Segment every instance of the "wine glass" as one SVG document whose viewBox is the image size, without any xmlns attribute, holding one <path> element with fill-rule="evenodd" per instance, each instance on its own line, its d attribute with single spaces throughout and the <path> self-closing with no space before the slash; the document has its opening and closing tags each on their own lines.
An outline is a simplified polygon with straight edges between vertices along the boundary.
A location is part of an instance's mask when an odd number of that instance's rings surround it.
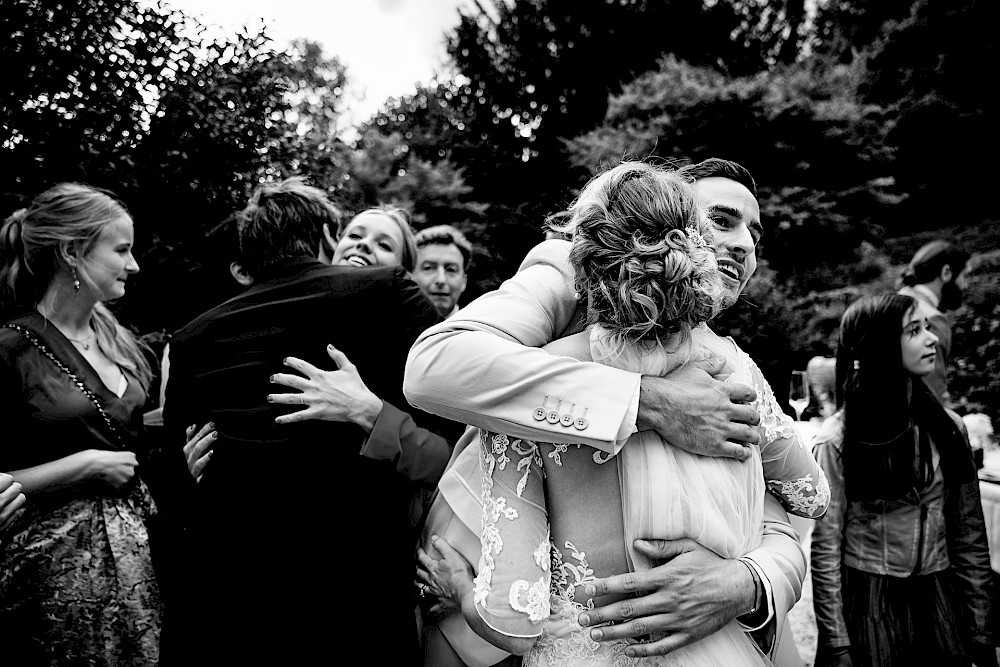
<svg viewBox="0 0 1000 667">
<path fill-rule="evenodd" d="M 795 411 L 797 421 L 801 421 L 801 415 L 810 402 L 810 390 L 806 371 L 792 371 L 789 392 L 789 403 Z"/>
</svg>

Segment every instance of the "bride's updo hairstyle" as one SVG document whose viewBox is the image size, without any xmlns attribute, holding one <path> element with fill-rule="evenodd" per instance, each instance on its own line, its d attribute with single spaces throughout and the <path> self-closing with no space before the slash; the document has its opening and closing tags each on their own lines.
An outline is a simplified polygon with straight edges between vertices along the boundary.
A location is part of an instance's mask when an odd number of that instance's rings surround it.
<svg viewBox="0 0 1000 667">
<path fill-rule="evenodd" d="M 569 209 L 570 219 L 565 228 L 574 232 L 570 259 L 574 268 L 579 292 L 587 297 L 589 322 L 605 328 L 614 349 L 634 342 L 675 347 L 685 343 L 692 327 L 711 319 L 722 307 L 723 286 L 712 244 L 712 234 L 707 217 L 698 202 L 691 182 L 669 169 L 638 161 L 622 163 L 592 178 Z"/>
</svg>

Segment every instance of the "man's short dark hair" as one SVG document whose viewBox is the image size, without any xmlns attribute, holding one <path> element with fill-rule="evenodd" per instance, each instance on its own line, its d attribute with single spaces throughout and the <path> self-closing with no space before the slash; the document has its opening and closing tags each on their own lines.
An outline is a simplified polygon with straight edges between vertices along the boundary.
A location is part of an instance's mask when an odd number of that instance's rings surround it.
<svg viewBox="0 0 1000 667">
<path fill-rule="evenodd" d="M 472 246 L 463 233 L 451 225 L 441 224 L 424 229 L 417 233 L 416 238 L 417 249 L 422 248 L 428 245 L 455 245 L 463 256 L 463 270 L 467 273 L 471 264 L 472 256 Z"/>
<path fill-rule="evenodd" d="M 244 268 L 252 276 L 259 276 L 263 270 L 281 261 L 302 257 L 316 257 L 323 223 L 329 224 L 330 229 L 337 229 L 339 214 L 323 190 L 307 185 L 302 177 L 292 177 L 276 183 L 264 184 L 255 190 L 246 208 L 240 213 L 238 226 L 240 253 Z"/>
<path fill-rule="evenodd" d="M 970 254 L 964 250 L 943 239 L 936 239 L 925 244 L 916 252 L 904 272 L 901 279 L 903 284 L 909 286 L 929 283 L 938 278 L 944 266 L 949 265 L 955 277 L 960 274 L 970 259 Z"/>
<path fill-rule="evenodd" d="M 700 162 L 687 165 L 678 169 L 677 173 L 692 180 L 696 180 L 713 177 L 727 178 L 743 185 L 749 190 L 755 199 L 758 197 L 757 187 L 755 181 L 749 171 L 744 167 L 736 162 L 719 158 L 709 158 Z"/>
</svg>

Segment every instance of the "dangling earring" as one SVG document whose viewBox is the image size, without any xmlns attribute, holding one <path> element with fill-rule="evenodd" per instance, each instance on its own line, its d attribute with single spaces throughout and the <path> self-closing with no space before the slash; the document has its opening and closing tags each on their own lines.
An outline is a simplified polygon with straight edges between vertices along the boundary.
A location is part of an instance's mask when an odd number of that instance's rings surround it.
<svg viewBox="0 0 1000 667">
<path fill-rule="evenodd" d="M 81 284 L 78 278 L 77 271 L 75 267 L 73 267 L 73 274 L 74 280 L 73 284 L 74 294 L 78 293 L 80 289 Z"/>
</svg>

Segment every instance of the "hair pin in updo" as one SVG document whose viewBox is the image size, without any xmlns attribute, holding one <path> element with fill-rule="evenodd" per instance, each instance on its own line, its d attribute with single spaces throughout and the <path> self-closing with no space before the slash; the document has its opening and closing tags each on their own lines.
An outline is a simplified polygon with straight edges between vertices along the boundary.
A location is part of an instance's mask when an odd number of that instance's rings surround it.
<svg viewBox="0 0 1000 667">
<path fill-rule="evenodd" d="M 697 228 L 693 225 L 688 225 L 685 229 L 685 233 L 696 246 L 704 248 L 709 247 L 709 243 Z"/>
</svg>

